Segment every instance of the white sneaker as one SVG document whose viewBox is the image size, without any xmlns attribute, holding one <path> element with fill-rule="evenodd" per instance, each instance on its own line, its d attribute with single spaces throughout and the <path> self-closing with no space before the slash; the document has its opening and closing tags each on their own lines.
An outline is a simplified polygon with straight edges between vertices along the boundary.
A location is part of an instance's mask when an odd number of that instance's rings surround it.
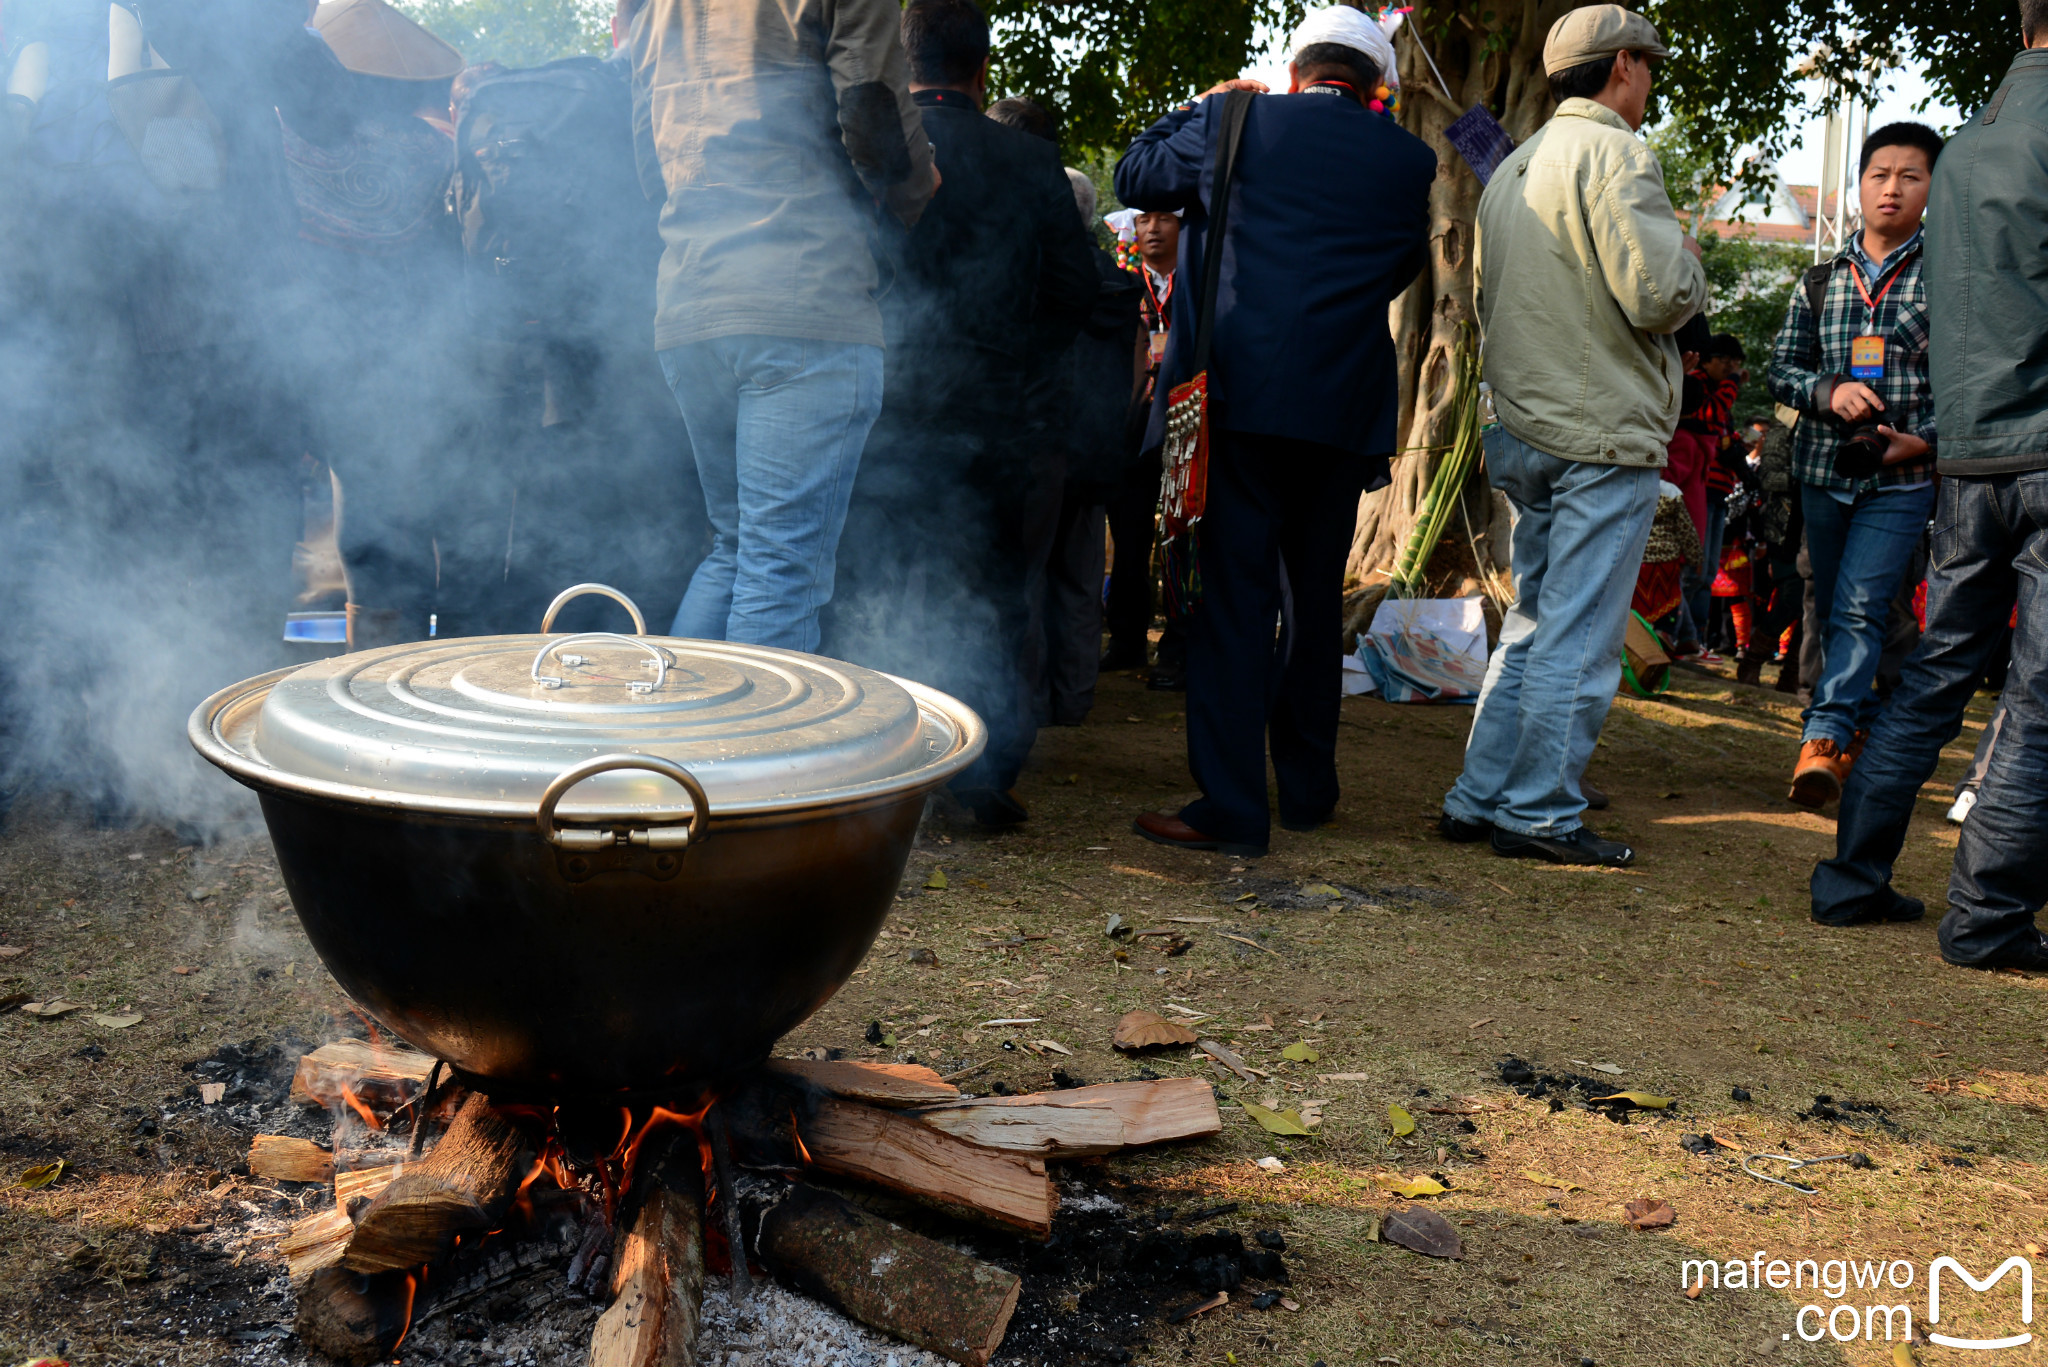
<svg viewBox="0 0 2048 1367">
<path fill-rule="evenodd" d="M 1957 798 L 1946 814 L 1946 818 L 1949 823 L 1962 825 L 1976 804 L 1978 795 L 1975 790 L 1965 789 Z"/>
</svg>

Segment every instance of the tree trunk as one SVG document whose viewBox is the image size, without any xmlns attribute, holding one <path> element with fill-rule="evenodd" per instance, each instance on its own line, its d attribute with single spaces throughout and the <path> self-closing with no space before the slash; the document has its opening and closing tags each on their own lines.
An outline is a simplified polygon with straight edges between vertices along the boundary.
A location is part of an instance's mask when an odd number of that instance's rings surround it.
<svg viewBox="0 0 2048 1367">
<path fill-rule="evenodd" d="M 1422 275 L 1392 306 L 1390 324 L 1395 334 L 1399 384 L 1399 431 L 1403 453 L 1392 462 L 1392 483 L 1363 496 L 1345 577 L 1348 597 L 1369 607 L 1383 592 L 1396 559 L 1413 531 L 1432 477 L 1452 438 L 1454 354 L 1468 323 L 1476 327 L 1474 250 L 1479 181 L 1445 137 L 1445 130 L 1475 103 L 1490 109 L 1518 143 L 1537 130 L 1553 111 L 1540 56 L 1550 25 L 1573 6 L 1570 0 L 1529 0 L 1517 7 L 1500 0 L 1457 0 L 1418 7 L 1397 42 L 1402 83 L 1399 122 L 1438 153 L 1439 171 L 1429 193 L 1431 255 Z M 1490 503 L 1482 495 L 1467 506 L 1475 533 L 1490 519 Z M 1447 97 L 1422 53 L 1426 46 L 1450 88 Z M 1494 568 L 1483 543 L 1472 556 L 1481 572 Z M 1462 540 L 1464 524 L 1455 518 L 1450 525 Z"/>
</svg>

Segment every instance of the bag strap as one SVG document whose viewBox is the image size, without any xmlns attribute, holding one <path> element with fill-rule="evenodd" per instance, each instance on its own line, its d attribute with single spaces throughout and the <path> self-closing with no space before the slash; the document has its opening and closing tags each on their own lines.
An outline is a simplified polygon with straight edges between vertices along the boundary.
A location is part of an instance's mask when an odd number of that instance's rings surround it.
<svg viewBox="0 0 2048 1367">
<path fill-rule="evenodd" d="M 1813 364 L 1818 364 L 1823 353 L 1822 338 L 1822 322 L 1826 296 L 1837 261 L 1832 260 L 1809 267 L 1803 274 L 1802 287 L 1811 312 L 1814 334 L 1814 343 L 1811 355 Z"/>
<path fill-rule="evenodd" d="M 1205 242 L 1204 270 L 1197 319 L 1193 373 L 1198 375 L 1208 370 L 1230 197 L 1245 120 L 1254 95 L 1249 91 L 1229 91 L 1225 96 L 1218 142 L 1218 157 Z"/>
</svg>

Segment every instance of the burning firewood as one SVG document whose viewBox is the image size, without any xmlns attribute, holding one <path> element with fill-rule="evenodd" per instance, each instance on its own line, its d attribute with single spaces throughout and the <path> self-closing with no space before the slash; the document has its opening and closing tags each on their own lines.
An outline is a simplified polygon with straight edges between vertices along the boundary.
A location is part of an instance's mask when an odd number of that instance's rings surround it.
<svg viewBox="0 0 2048 1367">
<path fill-rule="evenodd" d="M 1211 1136 L 1220 1132 L 1221 1122 L 1213 1090 L 1205 1080 L 1189 1078 L 1096 1085 L 1036 1094 L 973 1099 L 918 1111 L 920 1121 L 971 1142 L 1051 1159 L 1081 1157 L 1150 1144 Z"/>
<path fill-rule="evenodd" d="M 334 1156 L 326 1147 L 302 1138 L 260 1134 L 253 1137 L 248 1159 L 249 1172 L 255 1177 L 294 1182 L 327 1182 L 334 1174 Z"/>
<path fill-rule="evenodd" d="M 337 1210 L 348 1211 L 358 1202 L 367 1203 L 383 1192 L 404 1170 L 403 1163 L 393 1163 L 335 1173 L 334 1184 Z"/>
<path fill-rule="evenodd" d="M 829 1098 L 819 1102 L 810 1121 L 801 1128 L 801 1140 L 809 1161 L 823 1171 L 860 1179 L 955 1213 L 963 1212 L 1024 1231 L 1040 1239 L 1048 1238 L 1059 1199 L 1042 1161 L 973 1144 L 896 1113 Z"/>
<path fill-rule="evenodd" d="M 928 1106 L 959 1099 L 959 1087 L 943 1082 L 938 1073 L 930 1068 L 912 1064 L 888 1064 L 849 1060 L 815 1060 L 795 1058 L 774 1058 L 767 1063 L 770 1071 L 796 1080 L 816 1090 L 848 1100 L 890 1107 Z"/>
<path fill-rule="evenodd" d="M 613 1302 L 594 1327 L 588 1367 L 694 1367 L 704 1276 L 702 1217 L 697 1198 L 656 1182 L 634 1222 L 618 1242 L 612 1280 Z"/>
<path fill-rule="evenodd" d="M 496 1228 L 527 1170 L 523 1137 L 492 1107 L 486 1095 L 470 1092 L 450 1128 L 424 1160 L 411 1164 L 364 1208 L 342 1264 L 358 1272 L 409 1269 L 431 1261 L 445 1252 L 458 1234 Z"/>
<path fill-rule="evenodd" d="M 319 1212 L 295 1222 L 280 1243 L 280 1251 L 286 1260 L 288 1274 L 295 1287 L 304 1284 L 315 1273 L 330 1267 L 338 1267 L 354 1233 L 354 1225 L 343 1207 Z"/>
<path fill-rule="evenodd" d="M 390 1273 L 365 1279 L 337 1266 L 316 1271 L 299 1290 L 295 1332 L 304 1345 L 351 1367 L 362 1367 L 388 1357 L 409 1326 L 416 1282 L 408 1273 Z"/>
<path fill-rule="evenodd" d="M 762 1263 L 787 1284 L 840 1309 L 867 1325 L 971 1367 L 984 1367 L 1001 1342 L 1021 1292 L 1019 1277 L 855 1208 L 834 1196 L 799 1184 L 761 1216 L 756 1251 Z"/>
<path fill-rule="evenodd" d="M 378 1128 L 401 1107 L 424 1089 L 434 1061 L 430 1056 L 405 1047 L 375 1046 L 362 1040 L 342 1039 L 325 1045 L 301 1057 L 290 1091 L 294 1100 L 336 1111 L 348 1107 Z"/>
</svg>

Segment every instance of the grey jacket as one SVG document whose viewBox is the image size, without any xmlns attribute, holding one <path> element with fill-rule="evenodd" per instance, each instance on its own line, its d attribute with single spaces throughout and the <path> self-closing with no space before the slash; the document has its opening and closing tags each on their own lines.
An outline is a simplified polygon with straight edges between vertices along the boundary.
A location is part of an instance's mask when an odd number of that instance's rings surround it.
<svg viewBox="0 0 2048 1367">
<path fill-rule="evenodd" d="M 895 0 L 649 0 L 631 27 L 636 132 L 643 167 L 658 166 L 664 198 L 654 340 L 658 350 L 739 333 L 878 345 L 883 343 L 873 239 L 878 202 L 906 223 L 913 223 L 932 194 L 931 150 L 908 90 L 908 65 L 899 40 L 900 7 Z"/>
<path fill-rule="evenodd" d="M 1684 232 L 1668 200 L 1657 159 L 1618 114 L 1588 99 L 1565 100 L 1549 122 L 1501 163 L 1482 194 L 1477 211 L 1477 261 L 1484 342 L 1483 369 L 1502 425 L 1525 442 L 1560 459 L 1661 468 L 1679 416 L 1682 378 L 1679 349 L 1671 334 L 1707 304 L 1704 268 L 1683 246 Z"/>
<path fill-rule="evenodd" d="M 1932 307 L 1929 346 L 1936 427 L 1940 433 L 1937 467 L 1944 476 L 1982 476 L 2048 468 L 2048 159 L 2048 49 L 2022 51 L 1987 105 L 1950 139 L 1937 162 L 1931 186 L 1923 273 Z"/>
</svg>

